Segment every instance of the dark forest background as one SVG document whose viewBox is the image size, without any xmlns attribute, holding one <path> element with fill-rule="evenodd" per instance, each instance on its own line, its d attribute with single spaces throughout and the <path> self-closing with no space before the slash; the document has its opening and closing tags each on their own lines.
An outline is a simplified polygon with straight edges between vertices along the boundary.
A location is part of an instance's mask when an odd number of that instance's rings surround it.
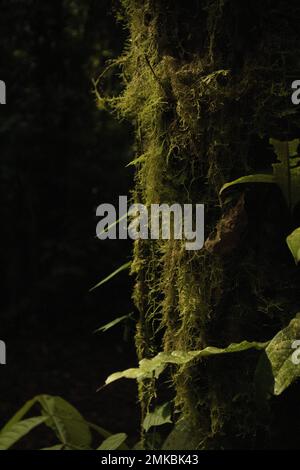
<svg viewBox="0 0 300 470">
<path fill-rule="evenodd" d="M 96 393 L 109 373 L 129 367 L 135 362 L 131 322 L 119 326 L 105 333 L 92 334 L 96 328 L 117 317 L 132 312 L 130 280 L 126 272 L 90 294 L 88 289 L 120 265 L 129 260 L 132 243 L 124 241 L 100 241 L 95 238 L 96 207 L 103 202 L 116 203 L 119 195 L 128 194 L 133 172 L 126 165 L 130 159 L 132 132 L 128 124 L 119 122 L 104 111 L 97 108 L 92 81 L 102 73 L 108 60 L 117 57 L 123 49 L 127 34 L 122 25 L 116 21 L 111 0 L 55 0 L 44 2 L 33 0 L 1 0 L 0 5 L 0 79 L 7 83 L 7 105 L 1 108 L 0 124 L 1 238 L 1 269 L 2 273 L 0 323 L 0 338 L 7 343 L 7 365 L 0 368 L 0 424 L 4 423 L 26 400 L 39 393 L 58 394 L 73 403 L 86 418 L 114 432 L 124 431 L 132 435 L 138 430 L 138 412 L 135 383 L 125 381 Z M 112 94 L 119 92 L 119 77 L 111 71 L 105 76 L 105 91 Z"/>
</svg>

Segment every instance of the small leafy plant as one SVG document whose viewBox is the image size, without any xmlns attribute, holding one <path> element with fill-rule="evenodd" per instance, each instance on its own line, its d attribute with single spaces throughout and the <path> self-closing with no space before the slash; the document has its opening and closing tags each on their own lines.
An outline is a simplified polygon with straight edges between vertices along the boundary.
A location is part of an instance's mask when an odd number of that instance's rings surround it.
<svg viewBox="0 0 300 470">
<path fill-rule="evenodd" d="M 295 318 L 291 320 L 288 326 L 280 331 L 269 341 L 264 343 L 244 341 L 240 343 L 232 343 L 227 348 L 207 347 L 201 350 L 195 351 L 173 351 L 169 353 L 161 352 L 151 359 L 142 359 L 139 363 L 139 367 L 125 370 L 121 372 L 112 373 L 106 380 L 106 385 L 122 378 L 136 379 L 137 381 L 141 381 L 151 378 L 157 379 L 164 370 L 168 364 L 173 364 L 182 368 L 191 365 L 191 363 L 201 358 L 208 358 L 211 356 L 238 353 L 251 349 L 261 350 L 263 351 L 258 362 L 255 378 L 256 385 L 260 380 L 263 385 L 264 396 L 266 397 L 271 394 L 275 395 L 279 395 L 297 379 L 300 377 L 300 364 L 294 364 L 292 360 L 293 351 L 292 344 L 295 338 L 300 338 L 300 314 L 297 314 Z M 161 410 L 157 411 L 159 417 Z M 149 425 L 144 423 L 144 427 Z"/>
<path fill-rule="evenodd" d="M 47 395 L 38 395 L 24 404 L 22 408 L 12 417 L 0 431 L 0 450 L 8 450 L 29 433 L 40 425 L 45 425 L 52 430 L 58 441 L 55 445 L 40 450 L 92 450 L 93 441 L 96 442 L 99 434 L 103 441 L 96 446 L 96 450 L 105 450 L 128 449 L 125 443 L 127 436 L 125 433 L 112 434 L 97 425 L 87 422 L 77 410 L 69 403 L 60 397 Z M 37 416 L 24 418 L 36 404 L 41 413 Z M 92 432 L 96 433 L 97 438 L 93 438 Z"/>
<path fill-rule="evenodd" d="M 230 189 L 239 185 L 252 184 L 276 184 L 280 189 L 285 199 L 291 213 L 300 201 L 300 160 L 299 151 L 300 139 L 295 139 L 291 141 L 281 141 L 274 139 L 270 139 L 270 143 L 273 147 L 278 158 L 279 162 L 272 165 L 273 171 L 269 173 L 262 173 L 244 176 L 225 184 L 220 191 L 220 196 L 223 201 Z M 287 244 L 297 265 L 300 260 L 300 228 L 296 228 L 286 239 Z"/>
<path fill-rule="evenodd" d="M 270 139 L 270 143 L 273 147 L 279 161 L 279 162 L 272 165 L 273 169 L 268 173 L 260 173 L 241 177 L 231 182 L 227 183 L 221 188 L 220 192 L 221 200 L 227 194 L 229 189 L 239 185 L 252 184 L 275 184 L 280 188 L 290 210 L 292 211 L 297 203 L 300 202 L 300 158 L 298 152 L 300 141 L 298 138 L 291 141 L 281 141 L 274 139 Z"/>
</svg>

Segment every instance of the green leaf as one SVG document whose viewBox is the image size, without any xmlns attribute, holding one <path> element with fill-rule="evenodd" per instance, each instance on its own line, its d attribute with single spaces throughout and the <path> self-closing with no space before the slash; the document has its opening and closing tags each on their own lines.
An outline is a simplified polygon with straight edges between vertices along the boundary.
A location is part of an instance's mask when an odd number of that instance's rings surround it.
<svg viewBox="0 0 300 470">
<path fill-rule="evenodd" d="M 154 426 L 158 426 L 163 425 L 168 423 L 172 423 L 171 414 L 171 409 L 170 402 L 168 402 L 164 404 L 155 408 L 156 409 L 152 412 L 148 412 L 143 422 L 143 427 L 146 432 L 152 427 Z"/>
<path fill-rule="evenodd" d="M 43 395 L 39 397 L 39 401 L 42 407 L 44 415 L 45 415 L 49 418 L 46 424 L 53 429 L 61 443 L 67 446 L 78 448 L 90 448 L 91 444 L 92 438 L 89 426 L 82 416 L 73 406 L 63 399 L 59 397 Z"/>
<path fill-rule="evenodd" d="M 87 423 L 91 429 L 95 431 L 105 439 L 111 436 L 113 434 L 111 433 L 105 429 L 99 426 L 89 422 L 87 422 Z"/>
<path fill-rule="evenodd" d="M 112 436 L 112 433 L 101 427 L 92 423 L 88 423 L 91 429 L 92 429 L 102 436 L 105 440 L 106 439 Z M 120 447 L 120 449 L 124 450 L 128 450 L 128 449 L 127 445 L 123 443 Z"/>
<path fill-rule="evenodd" d="M 7 429 L 0 432 L 0 450 L 7 450 L 18 441 L 36 427 L 47 420 L 47 417 L 43 416 L 39 416 L 16 422 L 10 425 Z"/>
<path fill-rule="evenodd" d="M 112 435 L 103 441 L 101 445 L 99 446 L 97 450 L 115 450 L 119 448 L 125 441 L 127 437 L 128 436 L 124 433 L 118 433 L 120 434 L 116 434 Z"/>
<path fill-rule="evenodd" d="M 296 264 L 298 264 L 300 260 L 300 228 L 296 228 L 286 239 L 287 244 L 294 258 Z"/>
<path fill-rule="evenodd" d="M 121 272 L 127 269 L 131 266 L 131 262 L 127 262 L 118 268 L 113 272 L 90 289 L 90 292 L 107 282 Z"/>
<path fill-rule="evenodd" d="M 297 154 L 298 148 L 300 142 L 299 138 L 292 141 L 281 141 L 270 138 L 270 142 L 273 146 L 276 154 L 280 163 L 273 164 L 273 171 L 276 182 L 280 188 L 287 202 L 289 208 L 293 209 L 300 199 L 300 170 L 299 163 L 300 159 Z"/>
<path fill-rule="evenodd" d="M 126 166 L 126 167 L 133 166 L 138 165 L 136 164 L 143 163 L 146 159 L 147 158 L 146 154 L 144 154 L 135 159 L 129 162 Z"/>
<path fill-rule="evenodd" d="M 240 343 L 233 343 L 226 348 L 208 347 L 202 350 L 194 351 L 173 351 L 169 353 L 161 352 L 156 356 L 151 359 L 142 359 L 139 363 L 139 368 L 131 368 L 124 371 L 113 373 L 106 379 L 105 384 L 107 385 L 119 379 L 123 378 L 136 379 L 140 381 L 153 376 L 157 378 L 162 372 L 168 364 L 186 365 L 193 360 L 202 357 L 214 355 L 232 353 L 244 351 L 252 348 L 257 349 L 264 349 L 268 343 L 262 343 L 244 341 Z"/>
<path fill-rule="evenodd" d="M 292 141 L 281 141 L 274 139 L 270 139 L 270 143 L 273 147 L 279 161 L 279 163 L 272 164 L 273 170 L 273 174 L 259 174 L 244 176 L 226 184 L 222 187 L 219 193 L 223 200 L 228 188 L 241 184 L 258 183 L 270 183 L 277 184 L 281 191 L 290 209 L 293 209 L 300 200 L 300 158 L 298 155 L 298 147 L 300 143 L 300 139 L 295 139 Z"/>
<path fill-rule="evenodd" d="M 249 175 L 241 177 L 235 180 L 225 184 L 222 187 L 219 194 L 223 199 L 227 189 L 241 184 L 249 184 L 254 183 L 256 184 L 261 183 L 276 184 L 276 180 L 273 174 L 255 174 L 253 175 Z"/>
<path fill-rule="evenodd" d="M 257 388 L 259 388 L 260 393 L 266 395 L 270 393 L 274 395 L 279 395 L 295 380 L 300 376 L 300 364 L 296 364 L 293 360 L 293 355 L 295 351 L 292 346 L 294 341 L 300 338 L 300 314 L 298 314 L 290 323 L 287 327 L 282 330 L 272 339 L 259 360 L 255 375 L 255 380 Z"/>
<path fill-rule="evenodd" d="M 9 430 L 12 426 L 20 421 L 25 415 L 34 405 L 38 400 L 38 396 L 26 402 L 17 412 L 5 425 L 2 429 L 0 433 L 5 432 Z"/>
<path fill-rule="evenodd" d="M 129 318 L 131 314 L 130 312 L 130 314 L 119 317 L 108 323 L 104 325 L 96 330 L 95 329 L 95 333 L 101 331 L 101 332 L 105 332 L 111 328 L 118 324 L 124 320 Z"/>
</svg>

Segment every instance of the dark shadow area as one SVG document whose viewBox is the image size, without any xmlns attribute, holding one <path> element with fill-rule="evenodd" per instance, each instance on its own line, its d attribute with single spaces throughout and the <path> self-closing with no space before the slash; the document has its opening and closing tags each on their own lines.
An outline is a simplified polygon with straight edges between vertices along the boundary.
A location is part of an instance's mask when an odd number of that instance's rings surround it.
<svg viewBox="0 0 300 470">
<path fill-rule="evenodd" d="M 123 381 L 96 393 L 108 374 L 136 364 L 133 340 L 133 322 L 119 325 L 105 333 L 92 334 L 95 329 L 113 319 L 133 311 L 131 299 L 131 283 L 127 271 L 92 293 L 88 290 L 97 282 L 130 259 L 132 246 L 129 241 L 100 241 L 95 237 L 97 205 L 106 202 L 116 204 L 120 195 L 129 193 L 133 172 L 125 167 L 130 158 L 132 130 L 126 123 L 119 123 L 104 111 L 97 109 L 92 82 L 104 69 L 106 61 L 117 57 L 125 45 L 126 31 L 115 21 L 110 1 L 79 1 L 74 0 L 43 2 L 32 0 L 0 1 L 0 79 L 5 81 L 7 88 L 7 104 L 1 108 L 0 124 L 1 244 L 1 260 L 2 282 L 0 337 L 7 344 L 7 366 L 0 366 L 0 424 L 4 423 L 25 401 L 39 393 L 57 394 L 74 404 L 86 418 L 114 432 L 138 433 L 138 409 L 135 383 Z M 105 79 L 107 91 L 113 94 L 119 92 L 117 75 L 110 71 Z"/>
</svg>

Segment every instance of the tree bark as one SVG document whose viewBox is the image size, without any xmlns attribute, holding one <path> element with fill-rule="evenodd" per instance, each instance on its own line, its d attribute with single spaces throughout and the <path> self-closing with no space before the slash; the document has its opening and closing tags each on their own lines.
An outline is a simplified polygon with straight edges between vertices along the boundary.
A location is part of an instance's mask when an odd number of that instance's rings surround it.
<svg viewBox="0 0 300 470">
<path fill-rule="evenodd" d="M 136 278 L 134 297 L 140 316 L 136 337 L 139 358 L 152 357 L 160 351 L 197 350 L 209 346 L 225 347 L 233 342 L 270 340 L 299 310 L 299 274 L 285 245 L 285 237 L 299 220 L 290 214 L 279 190 L 269 185 L 248 186 L 243 190 L 237 190 L 227 205 L 220 207 L 219 191 L 223 184 L 236 178 L 270 167 L 277 160 L 268 138 L 288 140 L 299 136 L 300 121 L 298 109 L 291 103 L 291 82 L 300 77 L 299 3 L 268 0 L 243 3 L 237 0 L 192 0 L 188 2 L 165 0 L 122 0 L 130 37 L 126 51 L 119 61 L 123 68 L 124 92 L 116 101 L 117 111 L 134 121 L 136 129 L 136 173 L 135 200 L 148 205 L 155 203 L 204 203 L 206 243 L 202 251 L 187 251 L 180 240 L 139 240 L 135 242 L 133 268 Z M 268 400 L 268 407 L 263 409 L 257 404 L 253 379 L 259 355 L 256 350 L 198 361 L 190 368 L 171 368 L 172 391 L 165 375 L 158 381 L 152 380 L 140 385 L 140 399 L 144 414 L 167 396 L 175 399 L 175 420 L 185 424 L 186 442 L 178 447 L 210 449 L 291 447 L 299 445 L 296 431 L 300 413 L 296 402 L 299 385 L 294 385 L 279 398 Z"/>
</svg>

